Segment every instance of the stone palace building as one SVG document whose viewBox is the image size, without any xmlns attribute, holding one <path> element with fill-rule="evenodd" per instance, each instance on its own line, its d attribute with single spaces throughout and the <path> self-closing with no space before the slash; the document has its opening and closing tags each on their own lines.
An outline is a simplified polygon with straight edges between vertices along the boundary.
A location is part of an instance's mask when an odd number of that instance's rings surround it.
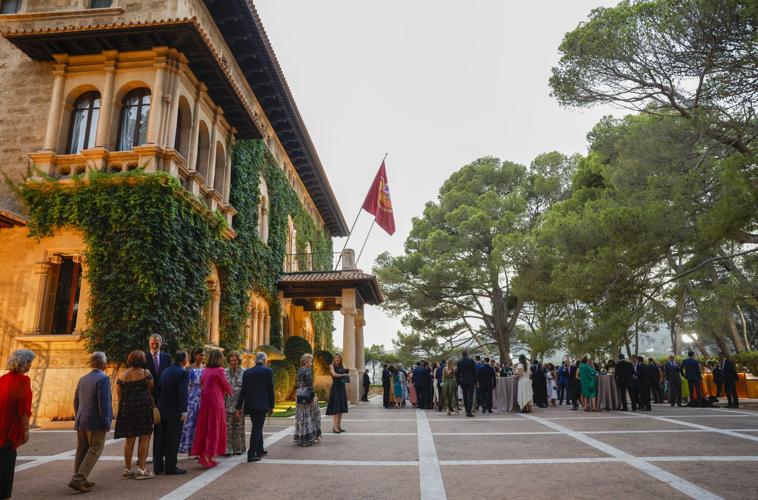
<svg viewBox="0 0 758 500">
<path fill-rule="evenodd" d="M 249 289 L 243 328 L 234 347 L 248 355 L 264 344 L 281 349 L 288 336 L 302 336 L 317 350 L 331 345 L 331 311 L 342 311 L 346 365 L 351 368 L 363 369 L 363 305 L 382 301 L 374 278 L 355 270 L 348 253 L 339 271 L 332 271 L 331 237 L 347 236 L 348 228 L 252 1 L 249 0 L 0 0 L 0 170 L 11 183 L 0 184 L 0 358 L 17 348 L 31 348 L 39 355 L 32 371 L 36 419 L 71 416 L 74 383 L 87 369 L 87 333 L 97 321 L 89 311 L 94 300 L 85 233 L 78 225 L 65 225 L 39 237 L 30 234 L 34 219 L 17 188 L 51 184 L 81 186 L 92 172 L 117 177 L 136 171 L 175 178 L 196 211 L 222 222 L 224 241 L 233 241 L 245 232 L 238 225 L 238 207 L 234 207 L 235 147 L 256 142 L 285 183 L 277 183 L 263 170 L 255 184 L 257 246 L 275 256 L 277 261 L 253 264 L 275 266 L 275 291 L 267 294 L 263 285 Z M 224 295 L 231 287 L 223 270 L 211 261 L 207 269 L 207 302 L 196 314 L 205 345 L 224 345 Z M 293 193 L 298 207 L 282 214 L 283 192 Z M 287 232 L 283 251 L 276 255 L 274 230 Z M 147 338 L 142 344 L 127 347 L 147 349 Z M 316 313 L 328 315 L 315 322 Z"/>
</svg>

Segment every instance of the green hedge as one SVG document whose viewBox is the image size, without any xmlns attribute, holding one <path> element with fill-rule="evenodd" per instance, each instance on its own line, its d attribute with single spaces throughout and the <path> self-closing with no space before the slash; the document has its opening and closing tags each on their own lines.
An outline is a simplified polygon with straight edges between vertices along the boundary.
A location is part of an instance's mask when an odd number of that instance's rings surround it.
<svg viewBox="0 0 758 500">
<path fill-rule="evenodd" d="M 746 352 L 737 354 L 732 357 L 738 365 L 747 367 L 750 372 L 754 375 L 758 375 L 758 351 L 754 351 L 750 352 Z"/>
<path fill-rule="evenodd" d="M 300 366 L 300 359 L 303 354 L 312 354 L 312 348 L 305 338 L 297 336 L 290 336 L 286 342 L 284 351 L 286 358 L 293 366 L 298 367 Z"/>
<path fill-rule="evenodd" d="M 291 382 L 288 370 L 280 366 L 272 365 L 274 384 L 275 397 L 277 401 L 284 401 L 288 399 L 288 396 L 291 389 Z"/>
<path fill-rule="evenodd" d="M 324 350 L 320 350 L 315 352 L 314 359 L 314 367 L 315 375 L 326 375 L 330 374 L 329 366 L 333 361 L 333 356 L 331 352 Z"/>
</svg>

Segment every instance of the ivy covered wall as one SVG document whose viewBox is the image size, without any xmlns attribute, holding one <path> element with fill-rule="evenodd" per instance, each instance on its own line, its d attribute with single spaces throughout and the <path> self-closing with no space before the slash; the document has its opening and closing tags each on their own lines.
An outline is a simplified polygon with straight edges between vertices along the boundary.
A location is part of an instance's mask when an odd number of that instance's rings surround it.
<svg viewBox="0 0 758 500">
<path fill-rule="evenodd" d="M 309 241 L 314 255 L 314 269 L 328 269 L 331 264 L 332 243 L 328 233 L 318 228 L 305 210 L 281 169 L 275 165 L 261 141 L 240 141 L 234 149 L 230 203 L 239 211 L 232 222 L 237 236 L 230 240 L 222 237 L 226 222 L 207 211 L 173 178 L 164 173 L 91 173 L 85 178 L 63 183 L 51 179 L 20 185 L 19 194 L 30 215 L 30 236 L 51 236 L 58 227 L 71 226 L 82 231 L 86 244 L 87 278 L 91 284 L 90 329 L 84 333 L 89 350 L 105 350 L 114 361 L 123 361 L 132 349 L 144 349 L 147 336 L 155 332 L 164 336 L 169 350 L 201 345 L 206 342 L 201 313 L 208 300 L 206 282 L 211 264 L 215 264 L 219 270 L 221 290 L 220 321 L 222 347 L 235 350 L 243 346 L 250 290 L 263 295 L 270 303 L 272 345 L 282 349 L 281 306 L 277 298 L 276 281 L 283 268 L 287 234 L 287 216 L 291 215 L 297 227 L 297 252 L 304 252 Z M 261 175 L 265 178 L 270 196 L 268 246 L 257 237 L 259 180 Z M 331 346 L 333 327 L 332 314 L 314 314 L 317 345 Z"/>
</svg>

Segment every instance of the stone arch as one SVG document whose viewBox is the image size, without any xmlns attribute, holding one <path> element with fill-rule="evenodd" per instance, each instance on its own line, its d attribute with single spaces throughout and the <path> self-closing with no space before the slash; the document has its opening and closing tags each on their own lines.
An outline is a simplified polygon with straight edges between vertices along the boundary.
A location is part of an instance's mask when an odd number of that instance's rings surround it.
<svg viewBox="0 0 758 500">
<path fill-rule="evenodd" d="M 176 131 L 174 141 L 174 149 L 187 161 L 189 158 L 192 124 L 192 112 L 191 107 L 186 97 L 182 95 L 179 98 L 179 103 L 177 111 Z"/>
<path fill-rule="evenodd" d="M 204 121 L 200 121 L 199 126 L 197 149 L 197 156 L 196 170 L 203 178 L 207 183 L 209 171 L 210 145 L 210 136 L 208 128 Z"/>
<path fill-rule="evenodd" d="M 259 195 L 258 218 L 258 233 L 261 240 L 266 244 L 268 243 L 270 201 L 267 184 L 263 176 L 261 174 L 259 181 Z"/>
<path fill-rule="evenodd" d="M 218 193 L 224 194 L 227 180 L 226 177 L 226 156 L 224 147 L 220 141 L 216 143 L 215 170 L 213 188 Z"/>
</svg>

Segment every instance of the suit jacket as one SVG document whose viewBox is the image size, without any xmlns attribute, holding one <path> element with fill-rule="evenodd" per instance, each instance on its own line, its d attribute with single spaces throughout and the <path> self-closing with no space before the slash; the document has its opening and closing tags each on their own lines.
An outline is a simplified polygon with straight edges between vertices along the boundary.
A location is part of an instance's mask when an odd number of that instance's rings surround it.
<svg viewBox="0 0 758 500">
<path fill-rule="evenodd" d="M 382 382 L 383 386 L 389 386 L 390 384 L 390 374 L 388 370 L 387 369 L 383 369 L 382 374 Z"/>
<path fill-rule="evenodd" d="M 370 386 L 371 381 L 370 380 L 370 376 L 366 373 L 364 371 L 363 378 L 363 383 L 366 387 Z"/>
<path fill-rule="evenodd" d="M 476 375 L 475 362 L 470 358 L 464 357 L 457 362 L 457 368 L 456 377 L 459 385 L 473 385 L 476 381 Z"/>
<path fill-rule="evenodd" d="M 495 370 L 488 364 L 483 364 L 480 368 L 477 375 L 477 381 L 479 385 L 480 389 L 490 389 L 495 387 L 497 382 Z"/>
<path fill-rule="evenodd" d="M 242 409 L 244 404 L 244 410 L 245 414 L 251 414 L 254 410 L 263 411 L 268 411 L 273 409 L 275 404 L 273 378 L 273 370 L 262 364 L 258 364 L 244 371 L 242 386 L 236 405 L 236 409 Z"/>
<path fill-rule="evenodd" d="M 636 376 L 637 374 L 638 382 L 641 386 L 647 386 L 651 385 L 650 370 L 650 366 L 643 363 L 639 363 L 636 365 L 637 371 Z"/>
<path fill-rule="evenodd" d="M 79 379 L 74 399 L 75 419 L 75 429 L 85 431 L 109 431 L 111 427 L 112 413 L 112 402 L 110 378 L 105 373 L 98 369 L 94 369 L 89 373 Z"/>
<path fill-rule="evenodd" d="M 172 363 L 171 356 L 168 354 L 163 352 L 159 352 L 159 365 L 158 369 L 156 369 L 151 352 L 149 350 L 146 352 L 147 364 L 147 368 L 151 374 L 154 382 L 157 386 L 160 376 L 164 370 L 170 367 Z"/>
<path fill-rule="evenodd" d="M 648 363 L 647 368 L 651 385 L 655 385 L 660 383 L 660 370 L 659 366 L 654 363 Z"/>
<path fill-rule="evenodd" d="M 412 371 L 413 377 L 413 384 L 421 387 L 425 387 L 430 385 L 430 371 L 423 367 L 417 367 Z"/>
<path fill-rule="evenodd" d="M 180 365 L 176 363 L 163 371 L 158 381 L 156 390 L 157 398 L 157 405 L 163 419 L 179 419 L 183 413 L 187 413 L 188 397 L 188 382 L 189 384 L 188 372 Z"/>
<path fill-rule="evenodd" d="M 619 360 L 615 366 L 615 377 L 618 382 L 623 383 L 630 386 L 633 382 L 635 373 L 633 365 L 627 360 Z"/>
<path fill-rule="evenodd" d="M 723 363 L 723 367 L 721 371 L 721 378 L 723 382 L 736 382 L 738 379 L 738 375 L 735 364 L 730 359 L 725 359 Z M 721 361 L 718 366 L 721 367 Z"/>
<path fill-rule="evenodd" d="M 681 367 L 681 372 L 685 377 L 688 380 L 696 381 L 701 380 L 702 375 L 699 362 L 693 358 L 687 358 L 682 362 Z"/>
<path fill-rule="evenodd" d="M 568 377 L 567 381 L 569 386 L 571 386 L 579 382 L 576 378 L 578 368 L 574 365 L 573 364 L 569 366 L 568 373 Z"/>
<path fill-rule="evenodd" d="M 664 367 L 666 380 L 670 383 L 674 383 L 678 380 L 681 380 L 680 368 L 675 362 L 672 364 L 670 360 L 665 363 Z"/>
</svg>

